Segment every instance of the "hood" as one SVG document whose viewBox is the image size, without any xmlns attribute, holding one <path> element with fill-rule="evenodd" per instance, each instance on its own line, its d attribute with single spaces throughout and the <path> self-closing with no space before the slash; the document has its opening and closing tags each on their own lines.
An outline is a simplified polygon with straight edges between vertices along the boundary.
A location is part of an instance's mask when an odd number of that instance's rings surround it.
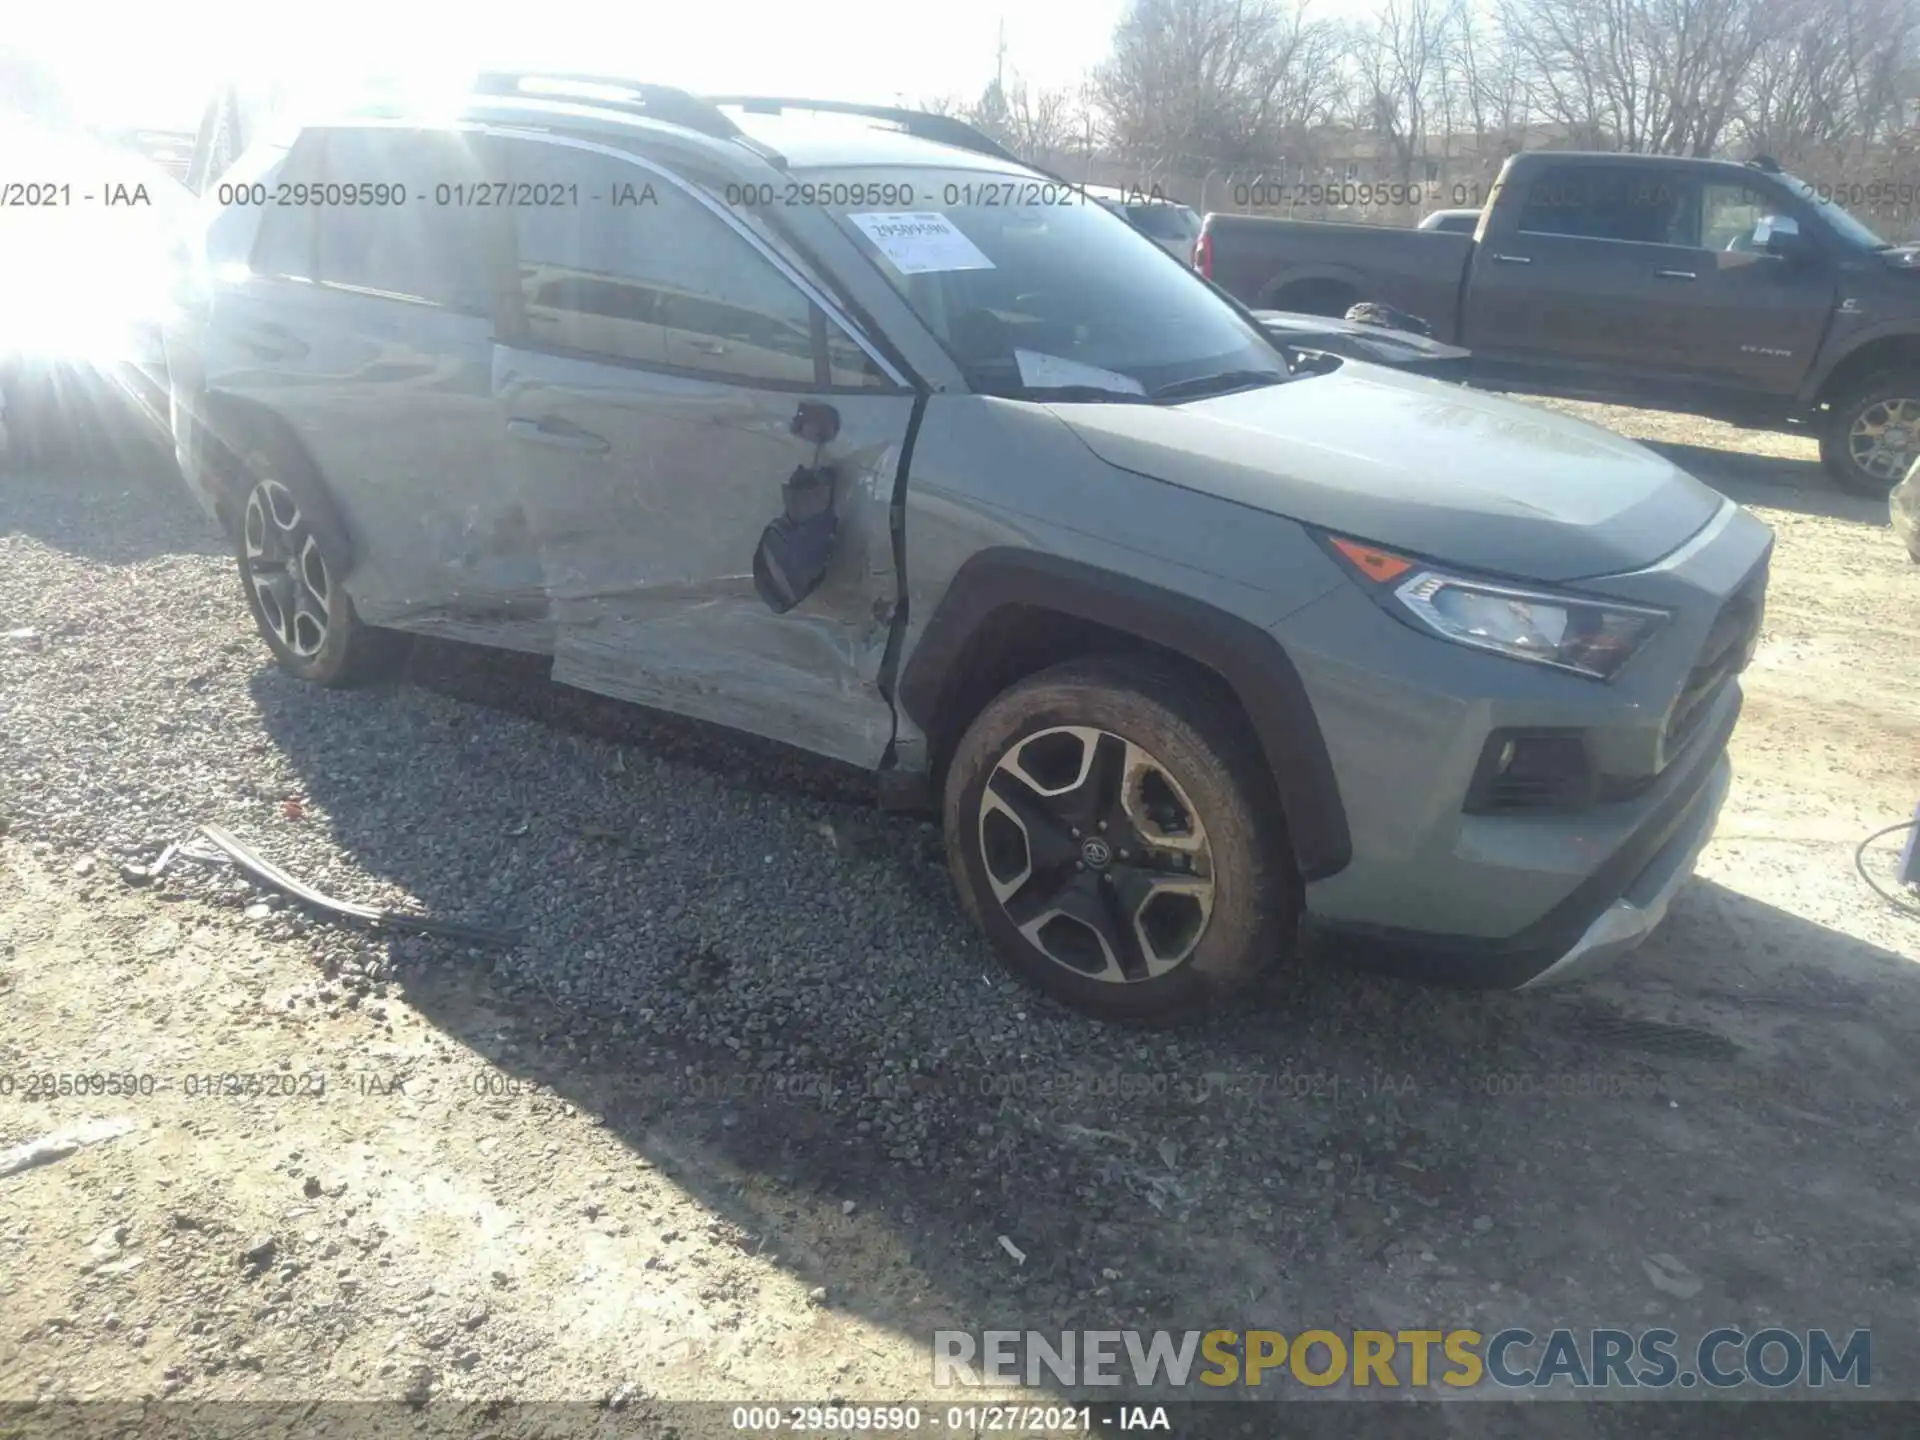
<svg viewBox="0 0 1920 1440">
<path fill-rule="evenodd" d="M 1332 373 L 1176 406 L 1089 404 L 1052 407 L 1102 460 L 1135 473 L 1458 566 L 1544 581 L 1563 581 L 1641 568 L 1670 553 L 1708 522 L 1724 502 L 1721 496 L 1652 451 L 1596 426 L 1536 407 L 1351 360 Z"/>
</svg>

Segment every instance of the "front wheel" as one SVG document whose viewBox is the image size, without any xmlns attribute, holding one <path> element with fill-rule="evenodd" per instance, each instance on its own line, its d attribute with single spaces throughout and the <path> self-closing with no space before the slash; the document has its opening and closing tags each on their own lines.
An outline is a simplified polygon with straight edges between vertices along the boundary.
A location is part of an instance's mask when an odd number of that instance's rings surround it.
<svg viewBox="0 0 1920 1440">
<path fill-rule="evenodd" d="M 965 906 L 1008 969 L 1069 1006 L 1103 1019 L 1161 1023 L 1187 1017 L 1245 988 L 1292 949 L 1300 896 L 1282 825 L 1257 749 L 1205 683 L 1155 662 L 1116 658 L 1069 662 L 1024 680 L 993 700 L 969 726 L 948 768 L 943 818 L 950 865 Z"/>
<path fill-rule="evenodd" d="M 1833 406 L 1821 439 L 1822 460 L 1833 480 L 1848 492 L 1884 500 L 1920 455 L 1920 370 L 1899 370 L 1872 377 Z"/>
</svg>

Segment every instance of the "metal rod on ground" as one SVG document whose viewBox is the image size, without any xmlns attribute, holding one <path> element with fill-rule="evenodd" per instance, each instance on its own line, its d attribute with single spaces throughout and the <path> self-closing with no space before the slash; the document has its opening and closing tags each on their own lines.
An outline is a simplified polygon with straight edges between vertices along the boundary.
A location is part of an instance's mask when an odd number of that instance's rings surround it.
<svg viewBox="0 0 1920 1440">
<path fill-rule="evenodd" d="M 307 906 L 378 929 L 444 937 L 478 945 L 511 945 L 519 939 L 518 931 L 465 924 L 344 901 L 323 894 L 263 859 L 218 825 L 203 824 L 200 833 L 257 881 Z"/>
</svg>

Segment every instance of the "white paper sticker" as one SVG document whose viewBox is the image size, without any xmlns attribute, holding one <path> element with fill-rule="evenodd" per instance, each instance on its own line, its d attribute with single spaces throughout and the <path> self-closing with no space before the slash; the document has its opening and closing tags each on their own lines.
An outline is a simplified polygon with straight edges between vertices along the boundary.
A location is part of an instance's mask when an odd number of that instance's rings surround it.
<svg viewBox="0 0 1920 1440">
<path fill-rule="evenodd" d="M 1145 394 L 1145 387 L 1132 377 L 1065 358 L 1023 349 L 1015 349 L 1014 353 L 1023 385 L 1035 388 L 1074 386 L 1088 386 L 1130 394 Z"/>
<path fill-rule="evenodd" d="M 884 213 L 851 214 L 847 218 L 871 239 L 891 265 L 902 274 L 994 269 L 993 262 L 942 214 L 935 212 L 890 212 Z"/>
</svg>

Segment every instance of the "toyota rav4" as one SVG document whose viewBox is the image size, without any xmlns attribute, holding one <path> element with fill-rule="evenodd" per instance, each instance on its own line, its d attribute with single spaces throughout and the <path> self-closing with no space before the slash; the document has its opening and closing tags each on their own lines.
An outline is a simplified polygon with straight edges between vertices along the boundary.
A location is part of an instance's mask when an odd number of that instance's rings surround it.
<svg viewBox="0 0 1920 1440">
<path fill-rule="evenodd" d="M 1210 1004 L 1313 945 L 1468 983 L 1511 987 L 1559 978 L 1635 944 L 1658 922 L 1710 833 L 1730 779 L 1725 751 L 1760 620 L 1771 532 L 1656 454 L 1586 423 L 1367 363 L 1287 350 L 1246 311 L 1089 197 L 947 117 L 826 102 L 708 96 L 600 77 L 484 75 L 452 105 L 368 107 L 263 138 L 210 191 L 202 281 L 168 341 L 176 445 L 187 481 L 230 534 L 247 604 L 279 665 L 304 680 L 338 685 L 376 674 L 408 631 L 548 654 L 555 681 L 732 726 L 878 771 L 884 800 L 939 810 L 958 895 L 1006 965 L 1067 1004 L 1110 1018 L 1160 1021 Z"/>
</svg>

